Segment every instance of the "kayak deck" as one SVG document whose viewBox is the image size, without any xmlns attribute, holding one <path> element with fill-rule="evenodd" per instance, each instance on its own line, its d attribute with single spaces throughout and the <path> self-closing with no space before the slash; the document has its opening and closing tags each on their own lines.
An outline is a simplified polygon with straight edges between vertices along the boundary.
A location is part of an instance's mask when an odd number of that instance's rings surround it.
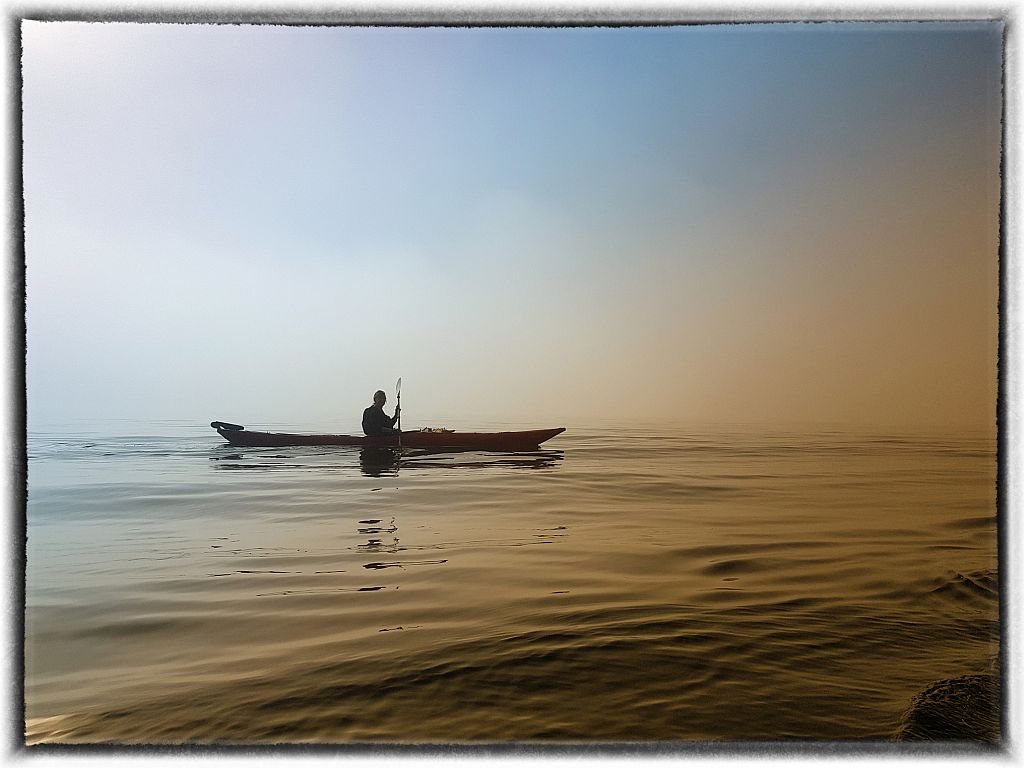
<svg viewBox="0 0 1024 768">
<path fill-rule="evenodd" d="M 461 432 L 405 431 L 401 433 L 401 448 L 427 448 L 461 450 L 525 451 L 538 449 L 540 444 L 565 431 L 564 427 L 550 429 L 496 432 Z M 399 448 L 398 435 L 375 437 L 338 434 L 300 434 L 265 432 L 249 430 L 221 422 L 212 422 L 211 426 L 230 444 L 245 447 L 274 447 L 312 445 L 333 446 L 357 446 L 371 448 Z"/>
</svg>

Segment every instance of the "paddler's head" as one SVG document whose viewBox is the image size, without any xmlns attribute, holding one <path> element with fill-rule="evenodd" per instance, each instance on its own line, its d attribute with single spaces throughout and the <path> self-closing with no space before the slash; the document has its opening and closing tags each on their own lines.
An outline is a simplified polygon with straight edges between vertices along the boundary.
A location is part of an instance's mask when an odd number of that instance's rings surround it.
<svg viewBox="0 0 1024 768">
<path fill-rule="evenodd" d="M 383 406 L 386 401 L 386 395 L 384 391 L 379 390 L 374 393 L 373 400 L 374 404 L 378 406 Z"/>
</svg>

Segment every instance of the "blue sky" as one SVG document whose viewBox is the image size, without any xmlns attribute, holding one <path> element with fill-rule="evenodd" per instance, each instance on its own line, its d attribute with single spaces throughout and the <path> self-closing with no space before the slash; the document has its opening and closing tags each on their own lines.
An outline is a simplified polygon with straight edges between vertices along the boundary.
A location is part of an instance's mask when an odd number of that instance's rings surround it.
<svg viewBox="0 0 1024 768">
<path fill-rule="evenodd" d="M 29 416 L 31 423 L 109 416 L 322 424 L 333 429 L 353 429 L 373 390 L 403 376 L 408 427 L 443 418 L 573 423 L 602 417 L 988 427 L 994 423 L 997 331 L 1001 35 L 1000 24 L 814 24 L 602 29 L 317 28 L 26 22 L 23 27 Z"/>
</svg>

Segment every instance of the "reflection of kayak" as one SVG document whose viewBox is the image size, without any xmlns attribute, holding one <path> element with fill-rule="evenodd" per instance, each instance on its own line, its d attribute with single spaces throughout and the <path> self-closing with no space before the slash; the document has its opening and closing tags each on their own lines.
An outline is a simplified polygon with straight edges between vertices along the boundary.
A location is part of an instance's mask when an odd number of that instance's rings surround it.
<svg viewBox="0 0 1024 768">
<path fill-rule="evenodd" d="M 401 472 L 444 469 L 473 470 L 479 469 L 492 470 L 522 470 L 547 469 L 557 466 L 562 459 L 563 451 L 537 448 L 529 451 L 477 451 L 452 448 L 446 449 L 428 448 L 405 449 L 401 451 L 391 448 L 372 448 L 362 447 L 359 451 L 359 465 L 363 475 L 377 477 L 385 475 L 397 475 Z"/>
<path fill-rule="evenodd" d="M 564 427 L 552 429 L 502 432 L 404 431 L 401 435 L 401 448 L 424 448 L 497 451 L 520 451 L 537 449 L 541 443 L 564 431 Z M 222 422 L 212 422 L 211 426 L 232 445 L 251 447 L 273 447 L 302 445 L 357 446 L 369 448 L 397 448 L 399 444 L 398 436 L 372 437 L 344 435 L 327 435 L 276 433 L 253 431 Z"/>
</svg>

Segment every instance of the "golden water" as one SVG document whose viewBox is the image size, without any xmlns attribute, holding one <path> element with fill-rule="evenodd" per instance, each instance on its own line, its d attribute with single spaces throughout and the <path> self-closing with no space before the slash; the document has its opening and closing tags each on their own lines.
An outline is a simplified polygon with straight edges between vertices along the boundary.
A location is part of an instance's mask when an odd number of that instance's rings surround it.
<svg viewBox="0 0 1024 768">
<path fill-rule="evenodd" d="M 534 454 L 475 453 L 403 456 L 399 462 L 350 448 L 231 449 L 206 427 L 164 422 L 30 433 L 25 640 L 26 734 L 29 742 L 200 743 L 809 740 L 892 740 L 899 736 L 918 694 L 939 681 L 997 673 L 998 617 L 995 435 L 816 433 L 730 429 L 573 427 Z M 986 719 L 985 738 L 998 738 L 998 711 L 976 711 L 963 716 Z"/>
</svg>

